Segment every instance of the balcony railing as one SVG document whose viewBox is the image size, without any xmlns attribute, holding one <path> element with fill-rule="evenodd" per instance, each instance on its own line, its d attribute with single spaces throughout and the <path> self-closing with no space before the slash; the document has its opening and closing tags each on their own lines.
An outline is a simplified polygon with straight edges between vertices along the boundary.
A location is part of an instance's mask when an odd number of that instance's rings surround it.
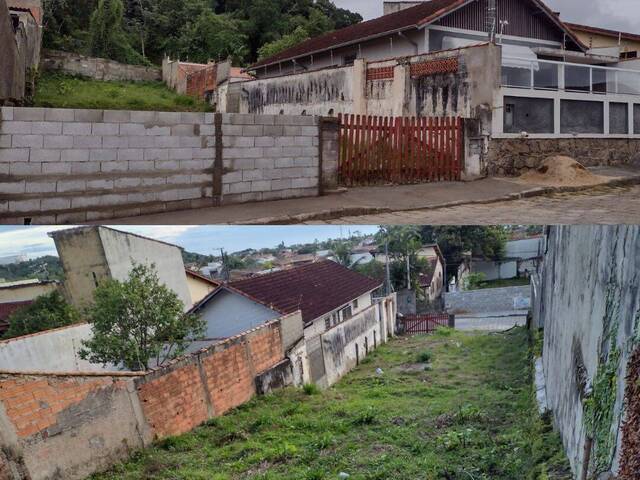
<svg viewBox="0 0 640 480">
<path fill-rule="evenodd" d="M 506 87 L 545 90 L 563 90 L 569 92 L 596 94 L 607 94 L 640 95 L 640 70 L 635 70 L 577 64 L 544 60 L 534 60 L 530 58 L 504 56 L 502 68 L 502 86 Z"/>
</svg>

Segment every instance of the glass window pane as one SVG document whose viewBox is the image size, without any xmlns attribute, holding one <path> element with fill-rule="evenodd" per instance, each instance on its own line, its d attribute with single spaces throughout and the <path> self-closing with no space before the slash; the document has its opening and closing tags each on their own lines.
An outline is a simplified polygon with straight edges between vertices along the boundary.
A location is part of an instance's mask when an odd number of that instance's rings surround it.
<svg viewBox="0 0 640 480">
<path fill-rule="evenodd" d="M 509 87 L 514 87 L 531 88 L 531 73 L 530 69 L 518 67 L 510 67 L 502 66 L 502 85 Z"/>
<path fill-rule="evenodd" d="M 636 95 L 640 94 L 640 73 L 622 71 L 617 73 L 618 81 L 618 93 L 623 94 Z"/>
<path fill-rule="evenodd" d="M 607 71 L 603 69 L 593 68 L 592 73 L 593 77 L 592 78 L 593 92 L 598 93 L 607 93 Z"/>
<path fill-rule="evenodd" d="M 565 65 L 565 90 L 572 91 L 577 91 L 590 92 L 590 68 L 586 67 L 570 65 Z"/>
<path fill-rule="evenodd" d="M 635 104 L 634 107 L 634 113 L 633 111 L 634 117 L 634 133 L 636 134 L 640 134 L 640 104 Z"/>
<path fill-rule="evenodd" d="M 559 86 L 558 83 L 558 73 L 559 67 L 557 64 L 538 62 L 539 68 L 534 71 L 534 86 L 538 89 L 546 89 L 557 90 Z"/>
</svg>

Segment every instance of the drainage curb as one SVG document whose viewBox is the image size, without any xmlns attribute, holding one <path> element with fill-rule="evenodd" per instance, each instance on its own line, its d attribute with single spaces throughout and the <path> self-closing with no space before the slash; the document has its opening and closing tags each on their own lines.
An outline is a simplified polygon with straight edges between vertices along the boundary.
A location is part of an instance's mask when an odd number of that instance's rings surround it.
<svg viewBox="0 0 640 480">
<path fill-rule="evenodd" d="M 640 184 L 640 174 L 625 178 L 616 178 L 609 181 L 593 185 L 583 186 L 538 187 L 516 193 L 490 199 L 476 200 L 461 200 L 419 207 L 408 207 L 396 209 L 385 207 L 359 207 L 332 209 L 313 213 L 275 217 L 267 217 L 246 222 L 237 222 L 236 225 L 288 225 L 299 224 L 304 222 L 334 220 L 346 217 L 351 217 L 413 211 L 427 211 L 469 205 L 482 205 L 562 193 L 574 193 L 603 188 L 610 188 L 630 186 Z"/>
</svg>

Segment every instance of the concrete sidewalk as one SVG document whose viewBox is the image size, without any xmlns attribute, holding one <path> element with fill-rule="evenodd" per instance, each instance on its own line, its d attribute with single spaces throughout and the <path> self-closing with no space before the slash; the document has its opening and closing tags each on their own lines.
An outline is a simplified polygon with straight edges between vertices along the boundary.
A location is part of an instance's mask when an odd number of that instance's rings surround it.
<svg viewBox="0 0 640 480">
<path fill-rule="evenodd" d="M 541 185 L 523 184 L 508 178 L 486 178 L 469 182 L 449 182 L 396 186 L 380 186 L 351 188 L 344 192 L 318 197 L 253 203 L 171 212 L 112 220 L 105 224 L 134 225 L 147 225 L 246 224 L 260 225 L 295 224 L 316 220 L 330 220 L 349 216 L 370 215 L 403 211 L 435 209 L 470 204 L 486 204 L 562 192 L 572 192 L 598 187 L 593 185 L 586 187 L 546 187 Z M 640 184 L 640 170 L 630 168 L 598 167 L 590 170 L 609 179 L 601 184 L 613 186 Z"/>
</svg>

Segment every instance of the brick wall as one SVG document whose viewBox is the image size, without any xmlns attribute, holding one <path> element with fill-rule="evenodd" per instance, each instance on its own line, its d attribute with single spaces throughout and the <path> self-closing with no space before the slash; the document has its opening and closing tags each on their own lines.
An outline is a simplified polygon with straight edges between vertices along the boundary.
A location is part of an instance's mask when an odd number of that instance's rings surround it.
<svg viewBox="0 0 640 480">
<path fill-rule="evenodd" d="M 138 389 L 138 394 L 141 401 L 144 413 L 155 438 L 161 438 L 186 432 L 203 423 L 208 417 L 206 403 L 197 364 L 190 363 L 167 373 L 161 371 L 157 377 L 143 383 Z"/>
<path fill-rule="evenodd" d="M 0 426 L 11 430 L 6 438 L 0 435 L 0 451 L 10 450 L 15 458 L 7 459 L 0 454 L 0 479 L 8 461 L 17 469 L 26 469 L 31 480 L 54 478 L 81 479 L 126 457 L 134 450 L 146 446 L 154 440 L 187 432 L 206 421 L 246 402 L 256 394 L 256 375 L 275 369 L 281 369 L 284 356 L 280 320 L 275 321 L 227 340 L 195 354 L 179 359 L 164 367 L 140 376 L 112 374 L 0 374 Z M 7 443 L 12 436 L 17 440 L 12 444 Z"/>
<path fill-rule="evenodd" d="M 0 223 L 23 223 L 28 219 L 35 224 L 74 223 L 226 204 L 319 195 L 320 176 L 320 120 L 312 117 L 268 116 L 225 114 L 165 112 L 144 112 L 3 107 L 0 119 Z M 337 167 L 337 148 L 321 156 L 327 164 Z"/>
</svg>

